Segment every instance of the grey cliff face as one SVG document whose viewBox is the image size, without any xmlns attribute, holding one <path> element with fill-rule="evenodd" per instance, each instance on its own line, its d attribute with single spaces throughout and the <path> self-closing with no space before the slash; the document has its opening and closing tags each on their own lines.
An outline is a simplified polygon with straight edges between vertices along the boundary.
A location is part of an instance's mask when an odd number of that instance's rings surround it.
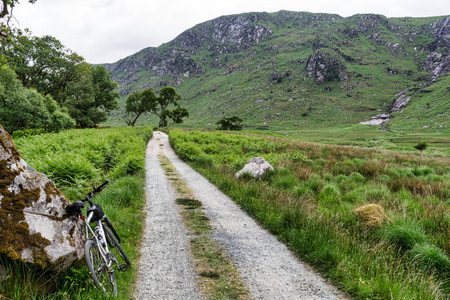
<svg viewBox="0 0 450 300">
<path fill-rule="evenodd" d="M 431 53 L 429 54 L 425 63 L 425 70 L 433 75 L 433 80 L 442 75 L 450 72 L 450 17 L 447 17 L 429 25 L 429 30 L 431 30 L 436 40 L 433 44 Z"/>
</svg>

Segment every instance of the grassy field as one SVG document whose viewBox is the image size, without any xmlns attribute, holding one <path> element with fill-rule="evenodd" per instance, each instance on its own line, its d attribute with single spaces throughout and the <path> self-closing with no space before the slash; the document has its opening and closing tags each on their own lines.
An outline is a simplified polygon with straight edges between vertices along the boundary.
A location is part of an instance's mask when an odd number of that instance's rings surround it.
<svg viewBox="0 0 450 300">
<path fill-rule="evenodd" d="M 299 257 L 312 265 L 341 289 L 356 299 L 447 299 L 450 295 L 450 212 L 450 159 L 445 156 L 421 156 L 417 153 L 402 153 L 347 146 L 335 146 L 305 142 L 291 141 L 274 137 L 265 138 L 221 133 L 174 130 L 170 132 L 170 141 L 178 155 L 188 162 L 233 199 L 262 225 L 287 244 Z M 262 156 L 275 167 L 275 171 L 269 173 L 260 180 L 255 180 L 247 176 L 237 180 L 233 174 L 243 167 L 250 157 Z M 367 204 L 377 204 L 383 209 L 386 218 L 380 223 L 369 223 L 355 210 Z"/>
<path fill-rule="evenodd" d="M 85 197 L 86 193 L 106 179 L 112 180 L 104 191 L 93 199 L 95 203 L 99 203 L 112 222 L 123 242 L 122 246 L 132 262 L 136 263 L 143 227 L 143 217 L 142 208 L 145 203 L 144 183 L 144 169 L 145 147 L 152 134 L 151 128 L 123 128 L 72 130 L 62 132 L 13 138 L 19 151 L 27 163 L 52 179 L 65 195 L 72 201 L 78 200 Z M 0 257 L 1 262 L 11 276 L 0 282 L 0 298 L 11 299 L 98 299 L 103 298 L 95 287 L 86 267 L 72 268 L 68 273 L 57 276 L 37 270 L 31 266 L 10 261 L 5 257 Z M 116 275 L 120 299 L 128 299 L 133 292 L 137 269 L 135 263 L 130 270 Z"/>
</svg>

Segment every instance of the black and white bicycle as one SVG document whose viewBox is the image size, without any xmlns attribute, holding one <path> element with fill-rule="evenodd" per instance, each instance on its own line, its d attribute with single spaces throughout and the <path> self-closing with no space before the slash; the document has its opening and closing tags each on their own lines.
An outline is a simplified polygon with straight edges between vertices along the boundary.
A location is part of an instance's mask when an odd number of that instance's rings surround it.
<svg viewBox="0 0 450 300">
<path fill-rule="evenodd" d="M 110 181 L 106 181 L 98 187 L 94 187 L 93 191 L 88 193 L 87 197 L 69 205 L 65 208 L 67 213 L 71 216 L 77 215 L 83 220 L 84 232 L 86 237 L 85 248 L 85 257 L 87 266 L 96 286 L 106 295 L 116 297 L 117 295 L 117 286 L 115 276 L 115 268 L 119 271 L 125 271 L 130 267 L 131 263 L 129 259 L 120 245 L 121 241 L 111 222 L 105 214 L 101 206 L 92 202 L 91 198 L 96 194 L 103 190 Z M 86 201 L 89 205 L 86 219 L 82 214 L 82 210 Z M 116 250 L 120 257 L 120 263 L 117 259 L 116 255 L 110 251 L 110 248 Z M 94 229 L 89 225 L 94 222 L 96 225 Z"/>
</svg>

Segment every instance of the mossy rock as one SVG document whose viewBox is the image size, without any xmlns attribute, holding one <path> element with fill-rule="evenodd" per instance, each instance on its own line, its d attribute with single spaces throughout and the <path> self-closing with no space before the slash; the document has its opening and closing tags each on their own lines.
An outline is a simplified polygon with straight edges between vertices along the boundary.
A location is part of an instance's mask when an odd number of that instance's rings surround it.
<svg viewBox="0 0 450 300">
<path fill-rule="evenodd" d="M 379 227 L 384 221 L 388 219 L 387 215 L 385 213 L 384 209 L 380 205 L 374 204 L 367 204 L 357 208 L 354 210 L 358 216 L 361 221 L 364 222 L 367 227 L 376 228 L 374 227 Z"/>
<path fill-rule="evenodd" d="M 36 265 L 42 269 L 49 269 L 56 272 L 64 271 L 75 262 L 83 258 L 84 253 L 83 248 L 84 240 L 81 230 L 81 221 L 77 218 L 68 218 L 64 208 L 70 202 L 48 178 L 45 174 L 40 173 L 27 165 L 17 150 L 9 134 L 0 125 L 0 253 L 13 260 L 18 260 Z"/>
</svg>

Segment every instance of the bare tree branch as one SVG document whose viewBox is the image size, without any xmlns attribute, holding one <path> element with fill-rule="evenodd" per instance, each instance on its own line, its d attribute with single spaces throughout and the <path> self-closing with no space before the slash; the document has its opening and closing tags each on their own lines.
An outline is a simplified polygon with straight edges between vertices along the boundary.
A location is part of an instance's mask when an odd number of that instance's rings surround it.
<svg viewBox="0 0 450 300">
<path fill-rule="evenodd" d="M 4 17 L 9 14 L 8 7 L 8 0 L 2 0 L 2 11 L 0 13 L 0 19 Z"/>
</svg>

